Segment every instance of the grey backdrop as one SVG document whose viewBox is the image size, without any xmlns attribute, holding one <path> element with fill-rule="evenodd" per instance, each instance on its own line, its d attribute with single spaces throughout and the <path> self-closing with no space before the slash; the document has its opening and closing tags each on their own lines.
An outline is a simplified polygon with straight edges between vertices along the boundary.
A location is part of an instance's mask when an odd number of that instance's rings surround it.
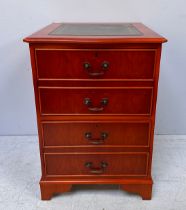
<svg viewBox="0 0 186 210">
<path fill-rule="evenodd" d="M 156 134 L 186 134 L 186 42 L 186 19 L 185 0 L 170 1 L 168 0 L 158 0 L 154 1 L 144 0 L 137 1 L 133 0 L 73 0 L 31 0 L 33 1 L 18 0 L 14 1 L 10 0 L 0 1 L 0 74 L 0 135 L 16 135 L 35 134 L 37 133 L 31 73 L 28 45 L 22 42 L 22 38 L 52 22 L 60 22 L 64 21 L 69 22 L 142 22 L 169 39 L 169 43 L 164 44 L 163 48 L 160 79 L 157 111 Z"/>
</svg>

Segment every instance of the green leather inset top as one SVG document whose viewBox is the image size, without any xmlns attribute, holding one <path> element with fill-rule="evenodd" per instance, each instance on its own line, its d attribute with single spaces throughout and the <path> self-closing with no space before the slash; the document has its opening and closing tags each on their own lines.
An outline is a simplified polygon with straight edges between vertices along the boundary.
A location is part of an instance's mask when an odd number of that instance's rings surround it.
<svg viewBox="0 0 186 210">
<path fill-rule="evenodd" d="M 60 36 L 139 36 L 144 35 L 132 24 L 127 23 L 107 24 L 97 24 L 91 23 L 93 24 L 81 23 L 76 24 L 68 23 L 70 24 L 65 23 L 67 24 L 62 24 L 57 28 L 51 32 L 50 31 L 49 35 Z"/>
</svg>

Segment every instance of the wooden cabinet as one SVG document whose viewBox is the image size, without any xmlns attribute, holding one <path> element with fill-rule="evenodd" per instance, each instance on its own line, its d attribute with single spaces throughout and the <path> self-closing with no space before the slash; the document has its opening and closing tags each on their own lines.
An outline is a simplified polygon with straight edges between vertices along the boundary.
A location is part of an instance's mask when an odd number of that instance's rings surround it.
<svg viewBox="0 0 186 210">
<path fill-rule="evenodd" d="M 156 105 L 161 48 L 162 43 L 167 40 L 140 23 L 96 24 L 66 24 L 54 23 L 24 39 L 24 41 L 29 43 L 33 76 L 37 116 L 42 172 L 40 183 L 41 191 L 41 198 L 45 200 L 50 199 L 54 193 L 70 191 L 72 185 L 79 184 L 118 184 L 122 189 L 139 194 L 144 199 L 151 199 L 152 185 L 151 168 Z"/>
</svg>

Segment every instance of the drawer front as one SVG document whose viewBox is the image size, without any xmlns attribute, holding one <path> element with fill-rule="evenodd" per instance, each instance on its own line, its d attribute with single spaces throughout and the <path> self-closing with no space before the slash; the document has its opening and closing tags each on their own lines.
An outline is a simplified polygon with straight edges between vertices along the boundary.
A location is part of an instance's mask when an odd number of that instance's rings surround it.
<svg viewBox="0 0 186 210">
<path fill-rule="evenodd" d="M 153 49 L 129 49 L 109 50 L 111 49 L 103 50 L 67 50 L 55 49 L 51 50 L 37 49 L 36 52 L 36 62 L 38 74 L 38 78 L 45 79 L 84 79 L 95 78 L 99 77 L 107 79 L 152 79 L 154 74 L 154 67 L 156 51 Z"/>
<path fill-rule="evenodd" d="M 121 123 L 115 122 L 74 122 L 43 122 L 42 125 L 43 132 L 44 146 L 87 146 L 91 145 L 96 146 L 103 145 L 107 146 L 111 145 L 126 146 L 148 146 L 149 142 L 150 127 L 149 122 L 142 122 L 138 123 L 134 122 L 119 122 Z"/>
<path fill-rule="evenodd" d="M 152 97 L 152 88 L 90 88 L 54 88 L 48 88 L 40 87 L 39 90 L 40 104 L 40 108 L 41 114 L 46 115 L 59 115 L 70 114 L 74 115 L 89 114 L 103 114 L 111 114 L 134 115 L 150 115 L 151 111 Z"/>
<path fill-rule="evenodd" d="M 71 154 L 60 153 L 56 154 L 45 154 L 46 172 L 47 176 L 82 175 L 94 175 L 92 176 L 105 175 L 132 176 L 143 176 L 147 175 L 148 157 L 148 153 L 124 153 L 116 154 L 118 153 L 102 154 Z"/>
</svg>

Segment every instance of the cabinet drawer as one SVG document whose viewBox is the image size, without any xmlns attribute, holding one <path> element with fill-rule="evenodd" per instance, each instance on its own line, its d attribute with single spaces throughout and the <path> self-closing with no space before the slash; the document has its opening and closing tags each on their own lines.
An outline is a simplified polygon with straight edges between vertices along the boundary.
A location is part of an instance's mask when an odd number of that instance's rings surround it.
<svg viewBox="0 0 186 210">
<path fill-rule="evenodd" d="M 108 145 L 133 146 L 148 146 L 149 142 L 150 127 L 149 122 L 90 122 L 42 122 L 42 128 L 43 134 L 44 146 L 84 146 L 93 145 L 97 146 L 101 145 L 110 146 Z"/>
<path fill-rule="evenodd" d="M 154 67 L 156 51 L 153 49 L 118 49 L 114 50 L 108 49 L 102 50 L 96 49 L 98 50 L 85 50 L 87 49 L 78 50 L 48 49 L 36 49 L 36 62 L 37 68 L 38 78 L 43 79 L 84 79 L 95 78 L 99 77 L 107 79 L 152 79 L 154 74 Z"/>
<path fill-rule="evenodd" d="M 81 154 L 63 153 L 53 154 L 47 153 L 44 155 L 45 159 L 46 169 L 46 173 L 48 176 L 79 175 L 91 175 L 95 176 L 102 175 L 106 175 L 134 176 L 143 176 L 147 175 L 148 153 L 103 153 L 99 154 L 99 153 L 90 154 L 86 153 Z"/>
<path fill-rule="evenodd" d="M 40 108 L 41 114 L 46 115 L 56 115 L 73 114 L 71 115 L 79 114 L 77 115 L 84 114 L 108 114 L 137 115 L 150 115 L 151 111 L 152 97 L 152 88 L 74 88 L 70 88 L 56 87 L 52 88 L 44 87 L 40 87 L 39 90 L 40 104 Z"/>
</svg>

